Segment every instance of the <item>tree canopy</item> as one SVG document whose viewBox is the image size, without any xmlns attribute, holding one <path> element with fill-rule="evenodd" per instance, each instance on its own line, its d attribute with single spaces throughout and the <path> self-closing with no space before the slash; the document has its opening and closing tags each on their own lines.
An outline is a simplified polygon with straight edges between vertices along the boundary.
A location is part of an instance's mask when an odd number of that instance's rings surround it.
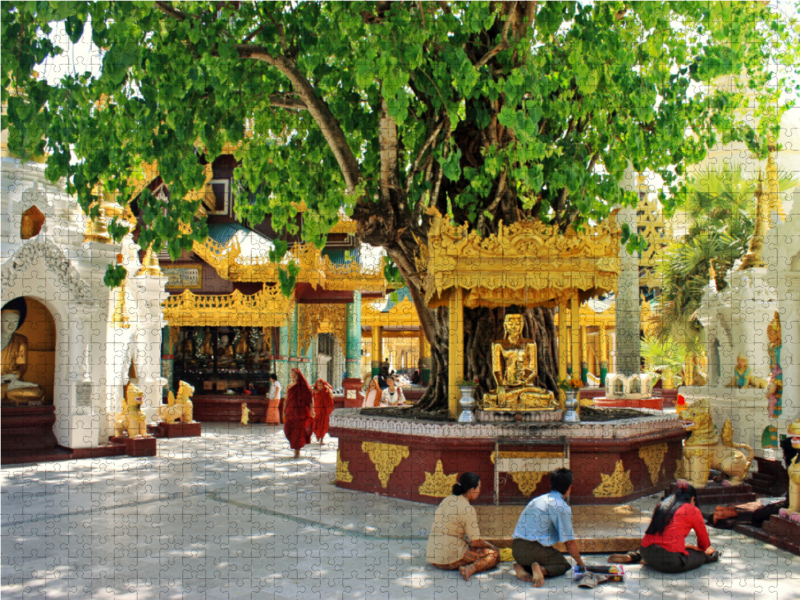
<svg viewBox="0 0 800 600">
<path fill-rule="evenodd" d="M 636 193 L 619 188 L 626 167 L 655 173 L 665 181 L 660 197 L 668 211 L 681 199 L 684 166 L 700 161 L 716 142 L 742 141 L 760 158 L 778 127 L 777 97 L 793 83 L 768 68 L 796 30 L 764 3 L 748 2 L 228 2 L 100 2 L 4 2 L 2 8 L 2 85 L 10 127 L 9 148 L 22 155 L 48 153 L 47 176 L 65 179 L 85 210 L 90 208 L 96 184 L 127 199 L 130 175 L 144 163 L 156 162 L 173 200 L 166 204 L 145 191 L 138 204 L 143 215 L 140 245 L 167 246 L 174 257 L 206 232 L 198 222 L 188 234 L 181 224 L 192 222 L 200 201 L 176 201 L 205 183 L 198 153 L 212 161 L 227 144 L 236 144 L 236 215 L 255 223 L 270 214 L 276 227 L 288 226 L 298 200 L 308 205 L 303 235 L 320 246 L 342 207 L 357 221 L 360 240 L 384 248 L 408 285 L 436 360 L 445 361 L 435 337 L 435 316 L 422 305 L 416 260 L 427 239 L 430 206 L 485 235 L 496 231 L 499 222 L 538 219 L 565 228 L 606 218 L 615 205 L 636 205 Z M 33 74 L 36 66 L 88 33 L 103 55 L 101 76 L 65 74 L 56 86 Z M 758 93 L 765 108 L 756 128 L 735 118 L 745 96 L 740 89 L 707 87 L 723 75 Z M 67 40 L 53 38 L 53 22 L 64 22 Z"/>
</svg>

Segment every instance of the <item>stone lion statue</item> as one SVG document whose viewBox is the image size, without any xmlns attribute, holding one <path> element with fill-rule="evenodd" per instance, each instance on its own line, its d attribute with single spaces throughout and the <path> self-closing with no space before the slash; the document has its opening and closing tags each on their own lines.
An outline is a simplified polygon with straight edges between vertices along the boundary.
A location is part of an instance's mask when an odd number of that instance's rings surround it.
<svg viewBox="0 0 800 600">
<path fill-rule="evenodd" d="M 711 417 L 709 401 L 705 399 L 692 404 L 680 413 L 684 426 L 691 434 L 684 444 L 684 475 L 695 488 L 703 488 L 707 484 L 711 467 L 717 469 L 728 476 L 732 485 L 740 485 L 748 473 L 754 457 L 753 448 L 745 444 L 733 443 L 733 430 L 730 419 L 726 420 L 721 437 Z M 747 449 L 749 457 L 738 449 Z"/>
<path fill-rule="evenodd" d="M 122 410 L 115 416 L 115 437 L 121 437 L 126 430 L 130 438 L 147 436 L 146 422 L 146 418 L 140 409 L 143 399 L 144 394 L 136 385 L 130 384 L 127 387 L 125 396 L 122 401 Z"/>
<path fill-rule="evenodd" d="M 168 397 L 168 405 L 160 407 L 158 414 L 162 422 L 171 424 L 176 422 L 189 423 L 193 422 L 193 404 L 190 399 L 196 389 L 185 381 L 180 381 L 177 395 L 177 399 L 170 390 Z"/>
</svg>

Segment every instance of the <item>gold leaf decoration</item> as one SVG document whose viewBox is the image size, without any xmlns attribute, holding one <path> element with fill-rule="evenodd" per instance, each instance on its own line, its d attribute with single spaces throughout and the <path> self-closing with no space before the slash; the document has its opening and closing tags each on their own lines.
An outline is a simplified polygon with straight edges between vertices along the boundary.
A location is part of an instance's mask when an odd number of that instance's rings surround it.
<svg viewBox="0 0 800 600">
<path fill-rule="evenodd" d="M 633 493 L 634 487 L 630 477 L 630 470 L 625 471 L 623 465 L 623 461 L 619 460 L 616 464 L 613 474 L 609 475 L 605 474 L 601 474 L 602 483 L 593 490 L 593 496 L 600 498 L 618 498 Z"/>
<path fill-rule="evenodd" d="M 655 487 L 658 481 L 660 472 L 668 447 L 666 443 L 662 443 L 645 447 L 639 449 L 639 456 L 645 463 L 649 471 L 652 483 Z"/>
<path fill-rule="evenodd" d="M 341 461 L 341 449 L 337 453 L 337 464 L 335 480 L 343 482 L 350 483 L 353 481 L 353 477 L 349 470 L 349 461 Z"/>
<path fill-rule="evenodd" d="M 545 474 L 545 472 L 512 472 L 511 475 L 513 480 L 517 485 L 521 493 L 526 496 L 532 496 L 536 488 Z"/>
<path fill-rule="evenodd" d="M 444 473 L 442 460 L 438 460 L 433 474 L 425 472 L 425 481 L 419 488 L 419 494 L 440 498 L 448 497 L 452 492 L 452 487 L 457 483 L 458 473 L 447 475 Z"/>
<path fill-rule="evenodd" d="M 376 442 L 362 442 L 362 449 L 369 457 L 373 464 L 376 468 L 382 487 L 386 488 L 392 473 L 404 458 L 408 458 L 410 454 L 408 446 L 388 444 Z"/>
</svg>

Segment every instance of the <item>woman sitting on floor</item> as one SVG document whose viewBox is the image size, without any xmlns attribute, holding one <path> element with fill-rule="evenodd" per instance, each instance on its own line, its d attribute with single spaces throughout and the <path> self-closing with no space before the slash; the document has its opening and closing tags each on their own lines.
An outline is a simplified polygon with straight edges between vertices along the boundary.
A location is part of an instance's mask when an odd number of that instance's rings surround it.
<svg viewBox="0 0 800 600">
<path fill-rule="evenodd" d="M 481 486 L 479 477 L 473 472 L 462 473 L 458 483 L 453 486 L 452 495 L 445 497 L 436 510 L 433 524 L 427 546 L 426 560 L 435 567 L 446 570 L 458 569 L 467 582 L 473 574 L 494 568 L 500 561 L 499 550 L 490 543 L 481 539 L 476 512 L 469 502 L 477 499 Z"/>
<path fill-rule="evenodd" d="M 692 570 L 719 559 L 719 554 L 710 544 L 709 536 L 701 513 L 697 506 L 697 490 L 685 481 L 679 481 L 677 491 L 657 505 L 654 515 L 643 539 L 639 551 L 626 554 L 613 554 L 609 559 L 609 563 L 638 563 L 644 560 L 645 564 L 658 571 L 666 573 L 680 573 Z M 696 533 L 699 547 L 685 545 L 685 538 L 693 528 Z"/>
</svg>

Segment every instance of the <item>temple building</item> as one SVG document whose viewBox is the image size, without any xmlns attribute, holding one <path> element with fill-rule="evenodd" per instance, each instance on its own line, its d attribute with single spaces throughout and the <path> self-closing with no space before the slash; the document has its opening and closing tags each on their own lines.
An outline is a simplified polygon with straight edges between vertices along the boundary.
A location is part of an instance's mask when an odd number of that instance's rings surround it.
<svg viewBox="0 0 800 600">
<path fill-rule="evenodd" d="M 362 304 L 383 299 L 387 291 L 381 267 L 380 253 L 356 240 L 354 223 L 342 215 L 322 250 L 302 241 L 305 203 L 295 205 L 297 234 L 276 233 L 269 216 L 260 224 L 238 222 L 233 211 L 233 172 L 236 162 L 231 154 L 225 154 L 206 167 L 206 184 L 201 194 L 201 212 L 208 220 L 208 237 L 172 262 L 166 250 L 150 259 L 167 279 L 161 369 L 167 382 L 164 390 L 174 390 L 178 381 L 186 381 L 195 387 L 195 413 L 198 420 L 215 420 L 235 411 L 245 389 L 251 384 L 262 399 L 268 388 L 270 373 L 276 372 L 285 390 L 291 368 L 299 368 L 310 382 L 323 377 L 336 389 L 350 388 L 349 396 L 362 387 L 361 338 Z M 281 264 L 294 260 L 300 268 L 296 286 L 289 298 L 280 293 L 278 266 L 269 259 L 277 240 L 288 242 L 289 252 Z M 155 167 L 147 168 L 129 203 L 136 213 L 138 197 L 145 189 L 168 200 L 170 192 Z M 257 411 L 254 418 L 264 417 Z"/>
</svg>

